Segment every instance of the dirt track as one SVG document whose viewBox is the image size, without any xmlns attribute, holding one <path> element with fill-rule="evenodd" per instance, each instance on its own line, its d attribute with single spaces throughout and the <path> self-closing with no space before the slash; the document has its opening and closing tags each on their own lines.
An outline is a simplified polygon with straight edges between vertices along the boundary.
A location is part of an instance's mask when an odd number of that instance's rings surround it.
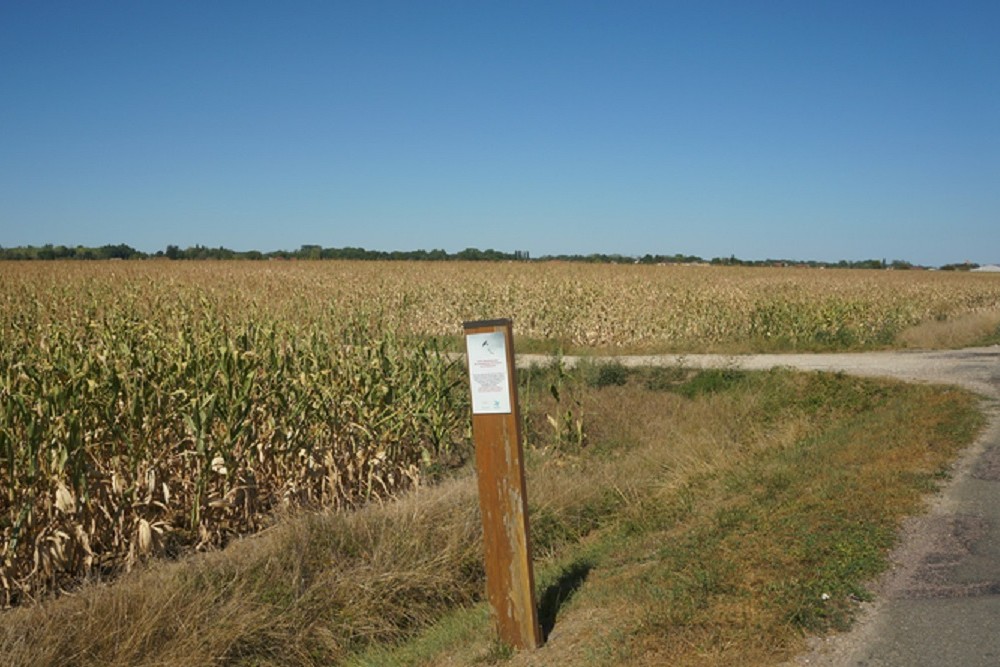
<svg viewBox="0 0 1000 667">
<path fill-rule="evenodd" d="M 949 351 L 911 352 L 887 352 L 830 354 L 680 355 L 619 356 L 613 358 L 626 366 L 658 365 L 663 366 L 679 365 L 696 368 L 736 368 L 750 370 L 759 370 L 782 366 L 808 370 L 840 371 L 859 375 L 892 377 L 907 380 L 957 384 L 987 396 L 1000 398 L 1000 346 Z M 518 355 L 518 364 L 547 363 L 552 357 L 541 355 Z M 575 364 L 579 357 L 563 357 L 568 366 Z"/>
<path fill-rule="evenodd" d="M 1000 665 L 1000 346 L 950 351 L 728 356 L 718 355 L 671 355 L 615 357 L 626 366 L 655 365 L 758 370 L 776 367 L 844 372 L 858 375 L 890 377 L 911 381 L 956 384 L 981 394 L 990 422 L 980 439 L 963 453 L 946 488 L 932 500 L 927 512 L 906 522 L 898 548 L 893 552 L 891 569 L 874 587 L 876 600 L 866 606 L 853 631 L 836 637 L 811 640 L 813 652 L 797 657 L 794 665 L 934 667 Z M 519 354 L 518 364 L 546 363 L 549 357 Z M 567 356 L 567 366 L 578 360 Z"/>
</svg>

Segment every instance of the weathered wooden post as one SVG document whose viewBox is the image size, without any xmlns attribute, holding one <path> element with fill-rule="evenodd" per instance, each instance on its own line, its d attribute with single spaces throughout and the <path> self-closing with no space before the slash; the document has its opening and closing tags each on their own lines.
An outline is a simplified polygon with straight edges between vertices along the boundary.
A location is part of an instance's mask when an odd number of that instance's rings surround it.
<svg viewBox="0 0 1000 667">
<path fill-rule="evenodd" d="M 484 533 L 487 594 L 501 640 L 516 648 L 537 648 L 542 642 L 535 601 L 527 506 L 526 485 L 515 374 L 512 324 L 509 319 L 464 322 L 471 389 L 473 438 L 475 442 L 479 496 Z"/>
</svg>

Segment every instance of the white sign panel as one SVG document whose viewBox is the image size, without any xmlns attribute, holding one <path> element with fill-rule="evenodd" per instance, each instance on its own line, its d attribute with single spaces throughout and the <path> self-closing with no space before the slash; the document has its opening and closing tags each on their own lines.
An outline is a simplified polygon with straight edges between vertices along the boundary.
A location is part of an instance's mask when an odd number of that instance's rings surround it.
<svg viewBox="0 0 1000 667">
<path fill-rule="evenodd" d="M 471 334 L 466 336 L 472 400 L 472 410 L 474 414 L 506 414 L 511 412 L 509 384 L 510 380 L 507 365 L 505 345 L 505 338 L 503 332 Z"/>
</svg>

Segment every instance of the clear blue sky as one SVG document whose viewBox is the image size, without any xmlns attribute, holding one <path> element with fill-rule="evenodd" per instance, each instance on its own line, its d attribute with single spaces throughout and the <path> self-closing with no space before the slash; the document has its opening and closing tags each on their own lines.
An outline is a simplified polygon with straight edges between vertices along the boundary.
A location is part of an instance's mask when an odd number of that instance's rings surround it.
<svg viewBox="0 0 1000 667">
<path fill-rule="evenodd" d="M 0 4 L 0 245 L 125 243 L 149 252 L 170 244 L 272 250 L 311 244 L 393 250 L 476 247 L 541 254 L 608 252 L 833 260 L 883 258 L 930 264 L 1000 261 L 1000 1 L 961 1 L 567 1 L 455 0 L 281 2 L 5 0 Z"/>
</svg>

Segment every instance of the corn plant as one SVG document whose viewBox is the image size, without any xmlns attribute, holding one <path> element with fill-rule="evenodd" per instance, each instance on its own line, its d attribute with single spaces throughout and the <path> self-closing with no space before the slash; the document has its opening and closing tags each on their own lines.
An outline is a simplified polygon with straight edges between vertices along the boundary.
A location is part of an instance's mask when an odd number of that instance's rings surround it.
<svg viewBox="0 0 1000 667">
<path fill-rule="evenodd" d="M 41 596 L 83 579 L 112 573 L 153 555 L 221 545 L 233 536 L 260 529 L 278 507 L 324 506 L 349 507 L 388 496 L 419 482 L 425 468 L 464 446 L 465 399 L 456 365 L 427 344 L 399 335 L 369 313 L 331 311 L 294 320 L 275 318 L 275 312 L 238 299 L 233 293 L 213 294 L 212 286 L 183 285 L 174 293 L 140 274 L 122 280 L 94 279 L 75 292 L 65 283 L 40 275 L 22 277 L 22 290 L 6 294 L 0 365 L 0 603 L 10 605 Z"/>
</svg>

